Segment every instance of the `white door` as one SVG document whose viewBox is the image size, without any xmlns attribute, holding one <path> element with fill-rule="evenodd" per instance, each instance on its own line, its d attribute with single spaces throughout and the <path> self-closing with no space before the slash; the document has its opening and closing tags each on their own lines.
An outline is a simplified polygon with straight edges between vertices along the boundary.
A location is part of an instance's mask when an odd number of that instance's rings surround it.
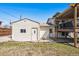
<svg viewBox="0 0 79 59">
<path fill-rule="evenodd" d="M 36 28 L 33 28 L 32 31 L 32 41 L 36 41 L 38 36 L 38 34 L 37 36 L 38 32 Z"/>
</svg>

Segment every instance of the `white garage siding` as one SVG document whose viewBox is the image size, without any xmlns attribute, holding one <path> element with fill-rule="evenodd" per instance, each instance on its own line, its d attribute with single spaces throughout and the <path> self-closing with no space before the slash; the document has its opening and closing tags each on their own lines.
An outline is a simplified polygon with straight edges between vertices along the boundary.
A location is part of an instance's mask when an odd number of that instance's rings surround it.
<svg viewBox="0 0 79 59">
<path fill-rule="evenodd" d="M 49 37 L 49 26 L 40 26 L 40 39 L 48 39 Z"/>
<path fill-rule="evenodd" d="M 21 20 L 20 20 L 12 23 L 12 40 L 17 41 L 39 41 L 41 39 L 48 39 L 49 37 L 49 25 L 47 24 L 41 24 L 31 20 L 25 19 Z M 25 33 L 21 33 L 20 30 L 21 29 L 25 29 L 27 31 Z M 37 34 L 34 34 L 35 33 Z M 35 36 L 34 37 L 34 35 L 35 35 Z M 33 40 L 33 38 L 34 38 L 34 39 Z"/>
<path fill-rule="evenodd" d="M 21 20 L 12 24 L 12 39 L 15 41 L 32 41 L 32 28 L 37 28 L 38 30 L 38 36 L 37 34 L 38 38 L 37 41 L 39 38 L 40 33 L 39 35 L 40 26 L 39 28 L 39 23 L 34 22 L 26 19 L 23 20 Z M 21 34 L 20 29 L 26 29 L 26 33 L 22 33 Z"/>
</svg>

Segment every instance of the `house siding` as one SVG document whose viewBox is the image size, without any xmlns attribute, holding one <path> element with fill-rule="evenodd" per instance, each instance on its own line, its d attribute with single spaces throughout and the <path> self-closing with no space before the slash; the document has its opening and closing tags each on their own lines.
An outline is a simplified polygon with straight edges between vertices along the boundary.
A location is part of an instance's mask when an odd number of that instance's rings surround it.
<svg viewBox="0 0 79 59">
<path fill-rule="evenodd" d="M 38 36 L 37 34 L 38 38 L 37 40 L 39 40 L 40 36 L 39 38 L 40 34 L 39 35 L 40 31 L 40 27 L 39 24 L 26 19 L 21 21 L 20 21 L 16 23 L 13 23 L 12 26 L 12 39 L 15 41 L 32 41 L 32 28 L 37 28 L 38 30 Z M 26 29 L 26 33 L 20 33 L 20 29 Z"/>
</svg>

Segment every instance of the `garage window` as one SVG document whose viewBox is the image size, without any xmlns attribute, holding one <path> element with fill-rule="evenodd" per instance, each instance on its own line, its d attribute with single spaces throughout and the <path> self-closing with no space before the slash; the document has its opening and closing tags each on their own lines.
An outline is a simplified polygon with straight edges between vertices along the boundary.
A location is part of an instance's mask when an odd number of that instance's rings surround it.
<svg viewBox="0 0 79 59">
<path fill-rule="evenodd" d="M 20 33 L 26 33 L 26 29 L 20 29 Z"/>
</svg>

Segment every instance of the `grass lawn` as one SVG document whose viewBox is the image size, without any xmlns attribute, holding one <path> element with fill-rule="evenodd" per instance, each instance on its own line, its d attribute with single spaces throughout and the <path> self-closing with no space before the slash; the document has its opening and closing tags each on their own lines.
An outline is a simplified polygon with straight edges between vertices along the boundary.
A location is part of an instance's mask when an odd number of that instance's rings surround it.
<svg viewBox="0 0 79 59">
<path fill-rule="evenodd" d="M 71 56 L 69 55 L 75 56 L 73 55 L 78 56 L 79 56 L 79 48 L 75 48 L 71 46 L 65 44 L 59 43 L 39 43 L 25 42 L 2 42 L 4 43 L 0 43 L 0 55 L 9 56 L 26 56 L 24 55 L 29 56 L 27 55 L 32 56 L 32 55 L 34 56 L 38 55 L 36 56 L 55 56 L 53 55 L 60 56 L 60 55 L 63 56 L 61 55 L 67 56 Z"/>
</svg>

